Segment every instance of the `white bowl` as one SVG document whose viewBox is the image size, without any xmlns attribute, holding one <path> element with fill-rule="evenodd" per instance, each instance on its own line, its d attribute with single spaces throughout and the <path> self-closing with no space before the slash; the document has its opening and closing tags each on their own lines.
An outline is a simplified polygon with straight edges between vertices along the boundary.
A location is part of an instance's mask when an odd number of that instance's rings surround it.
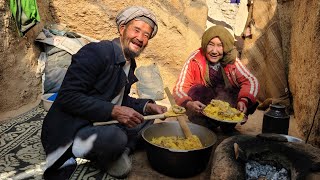
<svg viewBox="0 0 320 180">
<path fill-rule="evenodd" d="M 44 109 L 47 111 L 49 111 L 49 110 L 52 105 L 53 101 L 47 99 L 55 93 L 46 93 L 48 94 L 43 94 L 41 97 Z"/>
</svg>

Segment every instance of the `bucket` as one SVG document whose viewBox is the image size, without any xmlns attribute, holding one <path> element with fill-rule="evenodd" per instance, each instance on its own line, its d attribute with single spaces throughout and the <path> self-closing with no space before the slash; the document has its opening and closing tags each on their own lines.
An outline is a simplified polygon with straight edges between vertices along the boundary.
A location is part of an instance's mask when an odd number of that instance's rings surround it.
<svg viewBox="0 0 320 180">
<path fill-rule="evenodd" d="M 48 94 L 43 94 L 41 97 L 41 98 L 43 105 L 43 106 L 46 111 L 50 111 L 49 110 L 51 107 L 53 103 L 53 100 L 49 100 L 48 98 L 49 98 L 55 94 L 56 93 L 46 93 Z"/>
</svg>

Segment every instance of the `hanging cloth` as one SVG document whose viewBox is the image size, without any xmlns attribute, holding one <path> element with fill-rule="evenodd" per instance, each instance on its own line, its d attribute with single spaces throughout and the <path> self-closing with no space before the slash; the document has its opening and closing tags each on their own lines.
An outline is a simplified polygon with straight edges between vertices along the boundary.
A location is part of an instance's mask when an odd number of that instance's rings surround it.
<svg viewBox="0 0 320 180">
<path fill-rule="evenodd" d="M 230 3 L 232 4 L 233 3 L 240 4 L 240 0 L 231 0 Z"/>
<path fill-rule="evenodd" d="M 38 11 L 37 4 L 36 0 L 10 0 L 10 9 L 15 20 L 17 28 L 19 32 L 20 36 L 24 35 L 27 31 L 28 30 L 32 27 L 38 22 L 40 22 L 40 15 Z"/>
</svg>

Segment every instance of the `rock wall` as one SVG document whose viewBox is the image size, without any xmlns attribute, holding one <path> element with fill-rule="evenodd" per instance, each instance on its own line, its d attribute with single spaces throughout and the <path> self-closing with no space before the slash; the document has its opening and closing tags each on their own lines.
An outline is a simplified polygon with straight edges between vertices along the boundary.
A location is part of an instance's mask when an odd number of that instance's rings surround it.
<svg viewBox="0 0 320 180">
<path fill-rule="evenodd" d="M 320 147 L 320 107 L 319 103 L 320 95 L 320 60 L 320 13 L 320 4 L 318 0 L 295 0 L 293 8 L 294 16 L 292 19 L 291 46 L 291 62 L 289 68 L 289 83 L 293 98 L 293 105 L 295 112 L 294 114 L 299 128 L 308 141 L 310 143 Z"/>
<path fill-rule="evenodd" d="M 139 5 L 147 7 L 155 13 L 158 19 L 159 29 L 157 36 L 150 41 L 144 53 L 137 59 L 138 65 L 146 65 L 152 63 L 157 63 L 159 67 L 165 85 L 172 89 L 184 62 L 192 51 L 200 46 L 200 38 L 204 30 L 207 16 L 208 10 L 205 0 L 140 0 L 133 1 L 127 0 L 122 1 L 108 0 L 87 1 L 85 0 L 51 0 L 37 1 L 41 19 L 41 23 L 34 27 L 23 37 L 19 37 L 9 9 L 9 1 L 0 0 L 0 10 L 2 21 L 0 39 L 5 42 L 0 46 L 1 59 L 3 60 L 0 66 L 0 86 L 5 88 L 0 88 L 0 117 L 2 112 L 14 110 L 37 100 L 38 96 L 41 92 L 41 79 L 35 77 L 37 61 L 40 51 L 40 47 L 35 44 L 34 39 L 45 25 L 49 25 L 53 23 L 61 23 L 67 25 L 67 28 L 71 31 L 83 34 L 99 40 L 108 39 L 112 39 L 118 36 L 115 22 L 115 18 L 119 11 L 128 6 L 133 5 Z"/>
<path fill-rule="evenodd" d="M 72 0 L 70 1 L 56 0 L 50 2 L 50 12 L 55 21 L 61 23 L 66 24 L 71 30 L 100 40 L 105 39 L 111 39 L 118 36 L 115 22 L 115 18 L 119 11 L 124 8 L 131 5 L 139 5 L 147 7 L 154 12 L 157 17 L 159 29 L 158 34 L 150 41 L 145 51 L 137 60 L 138 66 L 153 63 L 157 63 L 162 74 L 165 86 L 173 87 L 183 63 L 191 52 L 200 46 L 200 38 L 205 28 L 206 17 L 207 13 L 207 7 L 205 1 L 199 0 L 195 1 L 187 0 L 170 0 L 172 1 L 162 0 L 155 1 L 149 0 L 141 0 L 133 1 L 127 0 L 119 2 L 114 0 L 110 1 L 96 1 L 94 2 L 82 0 Z"/>
<path fill-rule="evenodd" d="M 207 21 L 207 27 L 209 27 L 213 25 L 221 25 L 229 29 L 234 36 L 240 36 L 243 31 L 246 21 L 248 13 L 248 9 L 247 6 L 248 0 L 241 0 L 240 3 L 230 3 L 230 0 L 217 0 L 213 1 L 211 0 L 207 0 L 208 7 L 209 9 Z"/>
</svg>

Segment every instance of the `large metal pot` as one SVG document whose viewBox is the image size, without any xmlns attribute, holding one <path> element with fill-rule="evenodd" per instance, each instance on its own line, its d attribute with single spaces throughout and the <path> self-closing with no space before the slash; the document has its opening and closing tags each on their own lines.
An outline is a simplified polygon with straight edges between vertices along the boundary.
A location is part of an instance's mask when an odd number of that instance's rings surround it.
<svg viewBox="0 0 320 180">
<path fill-rule="evenodd" d="M 152 168 L 161 173 L 171 177 L 182 178 L 190 177 L 198 174 L 202 172 L 206 167 L 209 161 L 211 154 L 213 146 L 217 139 L 214 133 L 208 129 L 202 126 L 196 124 L 188 123 L 188 125 L 193 135 L 197 135 L 204 146 L 204 148 L 195 150 L 175 150 L 166 148 L 152 144 L 150 141 L 154 138 L 162 136 L 176 136 L 185 137 L 178 122 L 164 122 L 151 125 L 142 132 L 142 136 L 146 144 L 146 150 L 148 159 L 150 164 Z"/>
</svg>

